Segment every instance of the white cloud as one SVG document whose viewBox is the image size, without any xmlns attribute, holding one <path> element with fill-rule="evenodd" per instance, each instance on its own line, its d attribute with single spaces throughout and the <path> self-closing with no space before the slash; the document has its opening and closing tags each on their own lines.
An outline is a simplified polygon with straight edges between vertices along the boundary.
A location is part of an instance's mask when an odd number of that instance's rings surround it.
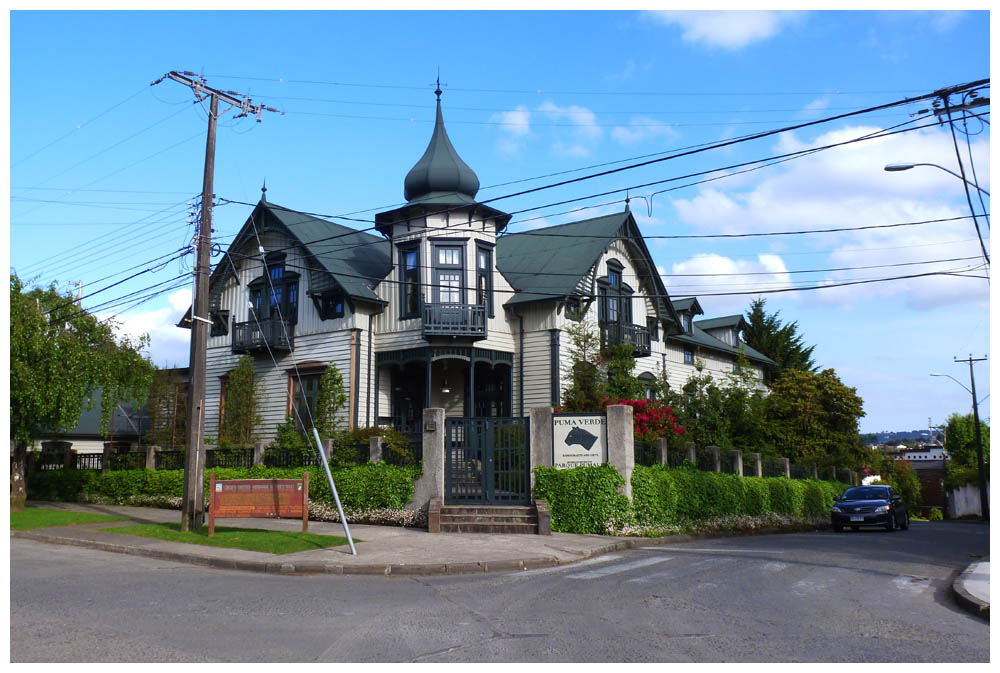
<svg viewBox="0 0 1000 673">
<path fill-rule="evenodd" d="M 671 296 L 697 296 L 708 316 L 712 317 L 743 312 L 750 301 L 745 295 L 726 296 L 726 293 L 778 289 L 791 287 L 791 277 L 782 258 L 774 254 L 761 254 L 754 260 L 739 260 L 712 253 L 696 254 L 690 259 L 672 265 L 669 275 L 659 266 L 666 288 Z"/>
<path fill-rule="evenodd" d="M 611 132 L 611 138 L 622 144 L 634 144 L 658 138 L 673 138 L 678 135 L 671 124 L 665 123 L 650 117 L 640 116 L 632 118 L 628 126 L 615 126 Z"/>
<path fill-rule="evenodd" d="M 147 333 L 150 337 L 149 355 L 154 364 L 160 367 L 186 366 L 189 358 L 190 330 L 175 327 L 191 303 L 191 290 L 185 289 L 172 293 L 167 297 L 169 306 L 141 312 L 134 311 L 115 318 L 119 333 L 137 337 Z M 107 319 L 110 315 L 98 315 L 99 319 Z"/>
<path fill-rule="evenodd" d="M 889 162 L 912 161 L 954 165 L 951 135 L 940 128 L 834 148 L 752 174 L 759 177 L 752 187 L 723 190 L 729 183 L 719 182 L 691 197 L 672 201 L 679 220 L 706 232 L 736 233 L 838 228 L 905 223 L 967 216 L 968 212 L 961 181 L 931 166 L 902 173 L 886 173 L 882 168 Z M 821 279 L 830 284 L 967 268 L 977 260 L 921 264 L 928 261 L 978 256 L 979 245 L 971 219 L 959 219 L 951 222 L 757 240 L 761 248 L 811 250 L 820 253 L 794 265 L 801 268 L 880 266 L 884 268 L 825 273 Z M 844 308 L 860 300 L 892 299 L 913 309 L 959 302 L 986 303 L 988 286 L 984 281 L 939 275 L 808 292 L 809 301 Z M 778 138 L 774 154 L 821 146 L 860 136 L 876 129 L 854 127 L 831 131 L 808 143 L 791 133 Z M 981 140 L 972 146 L 979 176 L 989 181 L 989 141 Z M 883 265 L 915 262 L 912 266 L 887 267 Z M 821 277 L 809 276 L 815 283 Z"/>
<path fill-rule="evenodd" d="M 756 10 L 752 11 L 679 11 L 663 10 L 646 12 L 648 16 L 659 22 L 669 26 L 679 26 L 682 30 L 682 39 L 686 42 L 704 44 L 708 46 L 735 50 L 772 37 L 784 27 L 801 19 L 802 13 L 793 11 Z"/>
<path fill-rule="evenodd" d="M 519 137 L 527 135 L 530 131 L 531 112 L 525 105 L 518 105 L 515 109 L 496 113 L 491 116 L 491 120 L 498 123 L 503 131 L 513 136 Z"/>
<path fill-rule="evenodd" d="M 588 156 L 592 150 L 603 137 L 605 131 L 597 123 L 595 114 L 587 108 L 575 105 L 559 106 L 549 100 L 537 107 L 537 111 L 556 123 L 569 122 L 569 128 L 565 131 L 556 126 L 551 127 L 555 138 L 551 145 L 552 150 L 556 155 L 578 158 Z"/>
</svg>

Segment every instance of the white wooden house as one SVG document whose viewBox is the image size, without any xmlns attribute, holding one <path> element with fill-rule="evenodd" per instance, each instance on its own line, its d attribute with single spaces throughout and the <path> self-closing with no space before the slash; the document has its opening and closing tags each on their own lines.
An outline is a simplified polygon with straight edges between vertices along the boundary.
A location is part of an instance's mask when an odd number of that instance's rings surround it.
<svg viewBox="0 0 1000 673">
<path fill-rule="evenodd" d="M 480 180 L 457 154 L 444 127 L 439 95 L 436 124 L 428 148 L 404 179 L 405 206 L 376 215 L 376 236 L 270 203 L 264 194 L 213 273 L 210 281 L 212 325 L 207 356 L 205 436 L 216 437 L 225 409 L 226 377 L 243 353 L 254 356 L 264 401 L 260 437 L 273 439 L 275 428 L 295 412 L 305 420 L 314 406 L 320 374 L 335 363 L 344 379 L 349 401 L 344 420 L 349 427 L 416 424 L 425 407 L 444 407 L 447 416 L 523 417 L 532 406 L 559 406 L 568 364 L 566 328 L 570 321 L 589 320 L 599 329 L 603 344 L 633 344 L 641 377 L 650 379 L 665 368 L 672 384 L 682 386 L 698 364 L 715 377 L 732 371 L 742 349 L 759 377 L 771 361 L 739 341 L 742 316 L 697 321 L 702 311 L 696 299 L 671 301 L 630 211 L 514 234 L 504 233 L 511 216 L 475 200 Z"/>
</svg>

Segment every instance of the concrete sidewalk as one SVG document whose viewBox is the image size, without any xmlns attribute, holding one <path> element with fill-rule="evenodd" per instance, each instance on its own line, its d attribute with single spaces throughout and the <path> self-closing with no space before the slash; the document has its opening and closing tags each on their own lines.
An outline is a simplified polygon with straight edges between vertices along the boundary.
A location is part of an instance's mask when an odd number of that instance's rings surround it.
<svg viewBox="0 0 1000 673">
<path fill-rule="evenodd" d="M 952 589 L 958 603 L 971 612 L 989 619 L 990 561 L 972 563 L 953 583 Z"/>
</svg>

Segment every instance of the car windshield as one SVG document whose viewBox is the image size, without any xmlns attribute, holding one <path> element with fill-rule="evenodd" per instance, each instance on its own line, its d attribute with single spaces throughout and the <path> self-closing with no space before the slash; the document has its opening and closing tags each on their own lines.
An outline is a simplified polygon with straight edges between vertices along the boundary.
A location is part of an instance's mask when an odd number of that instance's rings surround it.
<svg viewBox="0 0 1000 673">
<path fill-rule="evenodd" d="M 848 488 L 840 498 L 844 500 L 857 500 L 880 499 L 884 500 L 888 498 L 888 489 L 884 487 L 861 487 L 857 488 Z"/>
</svg>

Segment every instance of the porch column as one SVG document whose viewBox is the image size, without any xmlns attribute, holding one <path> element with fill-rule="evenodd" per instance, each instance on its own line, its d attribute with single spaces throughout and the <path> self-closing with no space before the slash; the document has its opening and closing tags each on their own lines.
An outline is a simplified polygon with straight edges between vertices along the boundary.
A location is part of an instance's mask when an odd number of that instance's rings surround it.
<svg viewBox="0 0 1000 673">
<path fill-rule="evenodd" d="M 444 497 L 445 419 L 443 408 L 425 408 L 422 415 L 423 467 L 423 474 L 414 484 L 414 494 L 411 500 L 407 505 L 407 509 L 422 509 L 428 505 L 432 499 L 438 499 L 442 501 Z"/>
<path fill-rule="evenodd" d="M 475 397 L 475 363 L 474 359 L 473 348 L 470 347 L 469 360 L 470 364 L 469 385 L 470 390 L 468 396 L 470 407 L 466 415 L 470 417 L 476 416 Z"/>
<path fill-rule="evenodd" d="M 428 345 L 426 353 L 426 385 L 424 405 L 425 410 L 430 408 L 432 397 L 432 379 L 431 375 L 432 371 L 432 347 Z"/>
</svg>

